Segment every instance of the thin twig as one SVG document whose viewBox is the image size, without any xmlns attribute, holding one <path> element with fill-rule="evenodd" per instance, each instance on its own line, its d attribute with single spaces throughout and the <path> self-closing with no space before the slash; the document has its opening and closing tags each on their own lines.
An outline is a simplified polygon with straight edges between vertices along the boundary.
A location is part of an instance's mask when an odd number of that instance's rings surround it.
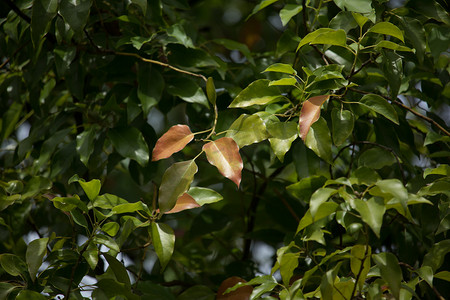
<svg viewBox="0 0 450 300">
<path fill-rule="evenodd" d="M 24 13 L 10 0 L 5 0 L 6 4 L 20 17 L 28 23 L 30 24 L 31 22 L 31 18 Z"/>
</svg>

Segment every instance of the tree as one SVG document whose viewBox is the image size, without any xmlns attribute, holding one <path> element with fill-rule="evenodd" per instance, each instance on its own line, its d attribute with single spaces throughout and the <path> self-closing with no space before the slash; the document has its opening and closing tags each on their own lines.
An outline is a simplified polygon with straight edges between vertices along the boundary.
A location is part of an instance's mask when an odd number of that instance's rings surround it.
<svg viewBox="0 0 450 300">
<path fill-rule="evenodd" d="M 369 1 L 333 0 L 290 1 L 264 0 L 252 4 L 245 1 L 187 1 L 183 0 L 109 1 L 6 0 L 0 4 L 0 98 L 0 169 L 0 294 L 2 299 L 194 299 L 313 299 L 413 299 L 444 299 L 448 295 L 450 241 L 447 237 L 450 217 L 449 115 L 449 20 L 445 1 Z M 269 251 L 263 266 L 260 253 Z"/>
</svg>

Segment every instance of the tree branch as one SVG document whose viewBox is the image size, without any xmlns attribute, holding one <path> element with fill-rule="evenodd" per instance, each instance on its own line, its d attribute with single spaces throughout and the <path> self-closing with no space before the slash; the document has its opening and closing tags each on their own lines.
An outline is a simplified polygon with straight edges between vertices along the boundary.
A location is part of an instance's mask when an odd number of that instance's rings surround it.
<svg viewBox="0 0 450 300">
<path fill-rule="evenodd" d="M 24 13 L 10 0 L 4 0 L 5 2 L 17 15 L 28 23 L 30 24 L 31 22 L 31 18 Z"/>
</svg>

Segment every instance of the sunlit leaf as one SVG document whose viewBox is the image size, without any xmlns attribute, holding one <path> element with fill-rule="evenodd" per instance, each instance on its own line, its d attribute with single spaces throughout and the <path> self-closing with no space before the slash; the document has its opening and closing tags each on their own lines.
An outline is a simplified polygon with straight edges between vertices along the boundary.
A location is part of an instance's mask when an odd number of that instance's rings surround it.
<svg viewBox="0 0 450 300">
<path fill-rule="evenodd" d="M 96 197 L 97 197 L 99 193 L 101 188 L 101 184 L 100 180 L 96 179 L 94 179 L 86 183 L 84 180 L 79 180 L 78 182 L 81 186 L 88 197 L 91 201 L 94 201 Z"/>
<path fill-rule="evenodd" d="M 111 236 L 115 236 L 119 230 L 120 229 L 120 225 L 116 222 L 107 222 L 109 223 L 105 223 L 102 227 L 102 231 L 106 233 Z"/>
<path fill-rule="evenodd" d="M 336 30 L 329 28 L 320 28 L 306 35 L 300 42 L 297 48 L 297 52 L 302 46 L 309 44 L 324 44 L 340 46 L 346 47 L 346 34 L 344 30 L 340 29 Z"/>
<path fill-rule="evenodd" d="M 435 168 L 429 168 L 425 170 L 423 174 L 423 178 L 425 178 L 430 175 L 437 175 L 446 176 L 450 176 L 450 166 L 446 164 L 442 164 Z"/>
<path fill-rule="evenodd" d="M 310 98 L 304 102 L 301 111 L 299 121 L 299 127 L 300 137 L 305 141 L 308 133 L 312 124 L 318 120 L 320 116 L 320 112 L 322 104 L 329 99 L 330 95 L 320 95 L 322 96 L 317 96 Z"/>
<path fill-rule="evenodd" d="M 164 213 L 172 209 L 175 205 L 177 200 L 181 195 L 187 191 L 189 187 L 193 180 L 195 173 L 197 173 L 198 168 L 194 160 L 185 161 L 176 163 L 169 167 L 165 172 L 162 178 L 161 185 L 159 188 L 159 196 L 158 200 L 159 204 L 159 208 L 162 213 Z"/>
<path fill-rule="evenodd" d="M 393 42 L 384 40 L 376 44 L 375 47 L 378 51 L 379 48 L 384 48 L 398 51 L 413 52 L 414 52 L 414 50 L 405 46 L 399 45 Z"/>
<path fill-rule="evenodd" d="M 397 38 L 403 42 L 404 42 L 404 39 L 402 31 L 396 26 L 394 24 L 387 22 L 378 22 L 367 31 L 386 35 L 390 35 Z"/>
<path fill-rule="evenodd" d="M 330 188 L 320 188 L 312 194 L 310 202 L 310 212 L 313 219 L 314 221 L 316 213 L 321 205 L 323 203 L 327 201 L 330 197 L 338 192 L 336 189 Z"/>
<path fill-rule="evenodd" d="M 390 253 L 381 253 L 377 254 L 373 254 L 372 257 L 375 262 L 380 269 L 381 276 L 389 285 L 389 287 L 393 295 L 397 299 L 399 299 L 400 290 L 401 286 L 401 282 L 403 278 L 401 269 L 399 265 L 397 258 L 394 254 Z"/>
<path fill-rule="evenodd" d="M 232 102 L 229 107 L 234 108 L 246 107 L 254 105 L 265 105 L 282 99 L 283 97 L 278 89 L 279 88 L 269 86 L 271 80 L 263 79 L 259 79 L 250 84 L 250 85 L 240 92 L 237 96 Z"/>
<path fill-rule="evenodd" d="M 269 86 L 295 86 L 297 82 L 297 80 L 296 79 L 292 77 L 287 77 L 289 78 L 284 78 L 277 80 L 271 81 L 269 84 Z"/>
<path fill-rule="evenodd" d="M 351 253 L 352 257 L 351 256 L 350 263 L 351 269 L 355 277 L 359 276 L 358 285 L 361 291 L 371 266 L 371 247 L 363 245 L 356 245 L 352 247 Z"/>
<path fill-rule="evenodd" d="M 386 208 L 384 203 L 382 199 L 378 198 L 371 198 L 367 201 L 359 199 L 355 199 L 354 203 L 357 211 L 359 212 L 363 221 L 368 224 L 375 234 L 379 237 L 384 215 Z"/>
<path fill-rule="evenodd" d="M 187 193 L 185 193 L 179 197 L 176 202 L 175 206 L 170 210 L 165 213 L 167 214 L 176 213 L 185 210 L 200 207 L 200 206 L 195 200 L 192 196 Z"/>
<path fill-rule="evenodd" d="M 170 157 L 172 154 L 177 152 L 181 150 L 194 138 L 194 134 L 191 132 L 190 128 L 186 125 L 174 125 L 162 136 L 158 140 L 153 150 L 152 157 L 152 161 L 156 161 L 162 159 Z"/>
<path fill-rule="evenodd" d="M 359 103 L 360 104 L 382 115 L 393 122 L 398 125 L 399 123 L 397 114 L 394 108 L 385 99 L 380 96 L 373 94 L 369 94 L 362 97 Z"/>
<path fill-rule="evenodd" d="M 120 252 L 120 250 L 119 246 L 116 242 L 115 240 L 110 237 L 103 234 L 96 234 L 92 239 L 93 243 L 101 244 L 104 245 L 114 251 L 119 252 Z"/>
<path fill-rule="evenodd" d="M 241 148 L 248 145 L 266 140 L 269 136 L 264 121 L 257 115 L 250 115 L 242 114 L 230 127 L 227 133 L 227 137 L 232 138 L 237 144 Z"/>
<path fill-rule="evenodd" d="M 161 269 L 164 270 L 171 258 L 174 248 L 175 239 L 175 235 L 171 227 L 163 223 L 152 222 L 151 226 L 151 230 L 152 242 L 161 265 Z"/>
<path fill-rule="evenodd" d="M 225 177 L 231 180 L 239 187 L 241 180 L 241 173 L 243 168 L 243 164 L 242 159 L 239 153 L 239 148 L 237 144 L 233 139 L 228 137 L 224 137 L 214 141 L 209 142 L 203 146 L 203 151 L 205 151 L 208 160 L 212 165 L 216 166 L 220 173 Z"/>
<path fill-rule="evenodd" d="M 316 155 L 323 159 L 330 164 L 332 161 L 332 154 L 331 150 L 332 146 L 330 132 L 326 122 L 323 118 L 319 118 L 311 127 L 306 137 L 305 144 L 308 148 L 314 151 Z"/>
<path fill-rule="evenodd" d="M 217 202 L 222 200 L 223 198 L 220 194 L 215 191 L 211 189 L 200 187 L 191 187 L 187 193 L 201 206 L 205 205 L 203 204 L 208 204 Z"/>
<path fill-rule="evenodd" d="M 297 74 L 297 73 L 290 64 L 276 63 L 275 63 L 266 68 L 263 72 L 276 72 L 288 74 L 290 75 Z"/>
<path fill-rule="evenodd" d="M 301 12 L 303 7 L 301 5 L 297 4 L 286 4 L 282 10 L 281 8 L 279 15 L 283 26 L 286 26 L 291 19 L 296 15 Z"/>
<path fill-rule="evenodd" d="M 269 140 L 271 147 L 278 158 L 282 163 L 286 153 L 290 148 L 293 141 L 297 138 L 298 134 L 298 130 L 296 122 L 279 122 L 275 123 L 272 123 L 267 126 L 267 130 L 270 136 Z"/>
</svg>

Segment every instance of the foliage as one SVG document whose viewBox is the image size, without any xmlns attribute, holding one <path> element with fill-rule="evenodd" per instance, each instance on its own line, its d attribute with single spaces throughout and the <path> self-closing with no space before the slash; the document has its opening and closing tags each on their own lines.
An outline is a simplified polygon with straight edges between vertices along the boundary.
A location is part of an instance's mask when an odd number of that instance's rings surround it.
<svg viewBox="0 0 450 300">
<path fill-rule="evenodd" d="M 448 127 L 450 18 L 442 1 L 408 0 L 402 7 L 385 0 L 307 0 L 215 1 L 155 0 L 109 1 L 6 0 L 0 4 L 0 143 L 0 299 L 11 299 L 187 299 L 365 299 L 431 299 L 448 297 L 450 241 L 447 237 L 450 217 L 450 134 Z M 273 249 L 272 270 L 259 265 L 261 249 Z"/>
</svg>

